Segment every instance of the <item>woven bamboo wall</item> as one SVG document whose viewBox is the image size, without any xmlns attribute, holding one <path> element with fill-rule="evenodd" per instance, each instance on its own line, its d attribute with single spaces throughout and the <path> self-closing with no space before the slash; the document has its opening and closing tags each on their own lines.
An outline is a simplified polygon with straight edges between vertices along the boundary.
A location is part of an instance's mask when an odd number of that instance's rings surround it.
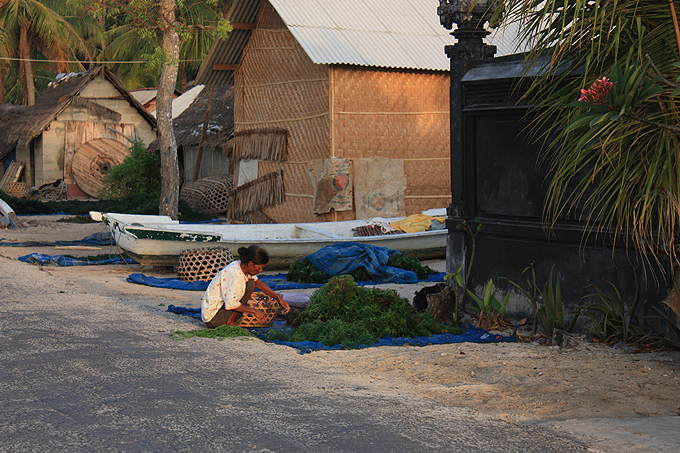
<svg viewBox="0 0 680 453">
<path fill-rule="evenodd" d="M 333 66 L 331 75 L 333 120 L 332 133 L 333 156 L 341 157 L 361 158 L 366 157 L 384 157 L 404 160 L 407 185 L 405 198 L 407 215 L 418 213 L 426 209 L 446 207 L 450 204 L 450 160 L 449 75 L 445 73 L 371 68 L 348 66 Z"/>
<path fill-rule="evenodd" d="M 279 128 L 288 130 L 288 147 L 287 160 L 283 162 L 260 161 L 258 172 L 260 177 L 278 169 L 283 169 L 285 192 L 285 200 L 282 204 L 265 208 L 263 212 L 277 222 L 313 222 L 313 188 L 307 172 L 307 163 L 312 160 L 329 157 L 330 145 L 329 138 L 330 134 L 328 68 L 324 65 L 316 65 L 310 60 L 269 3 L 264 2 L 257 20 L 257 26 L 243 52 L 243 57 L 234 79 L 235 101 L 235 133 L 251 130 Z"/>
</svg>

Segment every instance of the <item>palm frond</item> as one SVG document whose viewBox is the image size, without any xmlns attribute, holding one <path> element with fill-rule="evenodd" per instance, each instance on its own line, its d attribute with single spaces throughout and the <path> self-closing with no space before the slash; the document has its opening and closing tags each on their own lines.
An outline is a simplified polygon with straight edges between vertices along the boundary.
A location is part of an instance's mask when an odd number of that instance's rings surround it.
<svg viewBox="0 0 680 453">
<path fill-rule="evenodd" d="M 668 3 L 651 0 L 620 1 L 616 0 L 505 0 L 498 9 L 504 11 L 504 21 L 521 21 L 522 38 L 533 40 L 536 44 L 525 60 L 526 71 L 540 74 L 533 78 L 527 95 L 536 100 L 534 139 L 544 142 L 546 152 L 540 159 L 548 172 L 550 182 L 544 210 L 547 224 L 570 220 L 582 220 L 588 225 L 588 231 L 610 234 L 615 242 L 620 239 L 641 252 L 673 253 L 679 223 L 680 203 L 679 112 L 675 92 L 680 71 L 677 41 Z M 617 82 L 608 99 L 610 106 L 590 106 L 576 102 L 581 90 L 606 75 Z"/>
</svg>

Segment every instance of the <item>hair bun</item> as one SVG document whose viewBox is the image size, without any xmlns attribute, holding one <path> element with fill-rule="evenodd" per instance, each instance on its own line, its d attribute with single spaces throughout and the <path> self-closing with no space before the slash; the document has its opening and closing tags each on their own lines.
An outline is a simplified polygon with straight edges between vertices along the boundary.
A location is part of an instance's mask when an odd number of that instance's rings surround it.
<svg viewBox="0 0 680 453">
<path fill-rule="evenodd" d="M 247 248 L 242 246 L 243 247 L 239 247 L 237 253 L 241 256 L 245 256 L 247 254 L 248 250 Z"/>
</svg>

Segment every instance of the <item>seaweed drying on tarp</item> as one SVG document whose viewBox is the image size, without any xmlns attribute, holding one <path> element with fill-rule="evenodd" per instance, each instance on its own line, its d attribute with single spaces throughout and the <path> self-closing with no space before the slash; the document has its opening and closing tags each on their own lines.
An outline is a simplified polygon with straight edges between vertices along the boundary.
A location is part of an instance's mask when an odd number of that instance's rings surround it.
<svg viewBox="0 0 680 453">
<path fill-rule="evenodd" d="M 399 295 L 395 290 L 359 287 L 351 276 L 335 276 L 325 285 L 313 294 L 308 305 L 303 311 L 289 316 L 287 323 L 291 329 L 283 331 L 271 329 L 267 334 L 268 340 L 293 341 L 316 341 L 328 346 L 341 344 L 343 348 L 356 348 L 362 345 L 372 344 L 387 336 L 412 338 L 418 336 L 429 336 L 442 333 L 463 333 L 463 329 L 437 322 L 427 313 L 416 313 L 409 301 Z"/>
<path fill-rule="evenodd" d="M 306 257 L 291 263 L 286 278 L 289 281 L 300 283 L 326 283 L 330 281 L 333 276 L 322 271 L 317 268 Z M 426 278 L 431 275 L 438 273 L 428 266 L 423 266 L 417 258 L 401 254 L 395 254 L 390 256 L 386 265 L 410 271 L 415 272 L 419 280 Z M 350 274 L 355 281 L 370 281 L 371 277 L 363 266 Z"/>
</svg>

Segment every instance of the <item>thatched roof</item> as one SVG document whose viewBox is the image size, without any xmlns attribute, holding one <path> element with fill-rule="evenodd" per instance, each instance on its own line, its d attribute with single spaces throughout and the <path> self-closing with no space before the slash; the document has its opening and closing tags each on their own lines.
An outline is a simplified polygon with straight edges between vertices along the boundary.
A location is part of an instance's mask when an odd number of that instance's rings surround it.
<svg viewBox="0 0 680 453">
<path fill-rule="evenodd" d="M 229 85 L 216 85 L 214 91 L 206 135 L 203 143 L 204 149 L 217 149 L 221 151 L 227 140 L 232 137 L 234 130 L 234 100 L 233 87 Z M 206 113 L 208 109 L 211 87 L 205 86 L 190 105 L 173 122 L 176 141 L 178 147 L 199 146 Z M 158 150 L 160 146 L 160 138 L 156 138 L 149 146 L 148 150 Z"/>
<path fill-rule="evenodd" d="M 121 117 L 118 113 L 93 101 L 79 98 L 79 94 L 90 81 L 99 75 L 103 75 L 140 114 L 152 127 L 156 128 L 156 120 L 143 106 L 124 86 L 122 81 L 112 72 L 101 65 L 91 70 L 79 73 L 69 73 L 55 79 L 41 94 L 34 106 L 24 107 L 22 115 L 15 118 L 11 126 L 0 129 L 0 156 L 12 150 L 18 144 L 26 144 L 42 133 L 60 113 L 70 105 L 74 104 L 91 110 L 100 116 L 114 120 Z"/>
<path fill-rule="evenodd" d="M 16 146 L 5 145 L 6 139 L 7 137 L 15 126 L 16 122 L 24 113 L 28 107 L 22 105 L 4 104 L 0 104 L 0 159 L 2 159 L 13 150 Z"/>
</svg>

